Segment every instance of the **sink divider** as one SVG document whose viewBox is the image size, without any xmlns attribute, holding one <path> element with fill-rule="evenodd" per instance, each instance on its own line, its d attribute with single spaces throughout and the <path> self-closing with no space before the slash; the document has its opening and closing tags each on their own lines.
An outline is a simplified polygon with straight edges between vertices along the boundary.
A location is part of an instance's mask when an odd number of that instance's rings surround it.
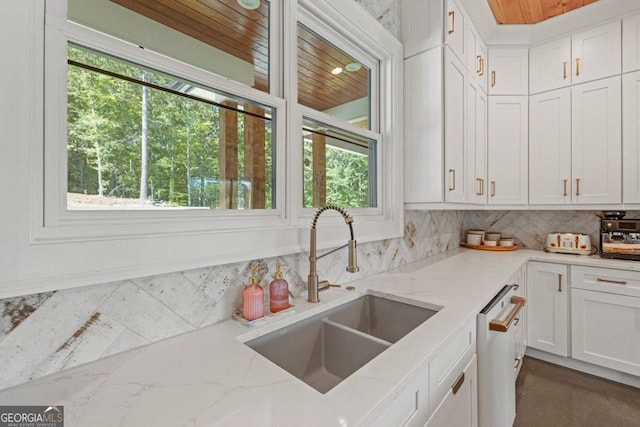
<svg viewBox="0 0 640 427">
<path fill-rule="evenodd" d="M 342 324 L 328 319 L 329 318 L 325 318 L 321 320 L 324 323 L 343 330 L 347 331 L 363 338 L 379 344 L 387 348 L 393 344 L 391 342 L 384 340 L 361 331 Z"/>
</svg>

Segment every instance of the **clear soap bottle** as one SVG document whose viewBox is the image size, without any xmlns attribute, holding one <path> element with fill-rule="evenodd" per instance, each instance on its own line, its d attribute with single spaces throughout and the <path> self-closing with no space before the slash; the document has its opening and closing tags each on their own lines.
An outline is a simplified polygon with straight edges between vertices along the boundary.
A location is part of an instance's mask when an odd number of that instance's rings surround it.
<svg viewBox="0 0 640 427">
<path fill-rule="evenodd" d="M 249 284 L 245 286 L 242 292 L 242 317 L 247 320 L 251 321 L 260 318 L 264 316 L 264 289 L 260 286 L 259 281 L 256 276 L 256 267 L 251 267 L 251 276 L 249 280 Z"/>
<path fill-rule="evenodd" d="M 273 275 L 274 279 L 269 286 L 270 311 L 273 313 L 289 308 L 289 290 L 287 281 L 283 279 L 283 275 L 280 269 L 288 264 L 280 263 L 276 263 L 276 271 Z"/>
</svg>

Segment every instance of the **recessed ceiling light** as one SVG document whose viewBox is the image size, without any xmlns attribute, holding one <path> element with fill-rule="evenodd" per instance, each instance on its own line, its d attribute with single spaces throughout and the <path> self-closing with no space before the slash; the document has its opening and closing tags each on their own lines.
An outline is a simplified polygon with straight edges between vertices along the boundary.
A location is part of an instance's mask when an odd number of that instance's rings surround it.
<svg viewBox="0 0 640 427">
<path fill-rule="evenodd" d="M 343 72 L 343 69 L 339 67 L 337 67 L 335 68 L 330 72 L 334 75 L 337 75 Z"/>
<path fill-rule="evenodd" d="M 350 72 L 354 72 L 359 71 L 362 67 L 363 66 L 359 63 L 355 63 L 354 61 L 354 63 L 350 63 L 345 66 L 345 69 Z"/>
<path fill-rule="evenodd" d="M 257 9 L 260 5 L 260 0 L 237 0 L 238 4 L 242 7 L 246 9 L 252 10 Z"/>
</svg>

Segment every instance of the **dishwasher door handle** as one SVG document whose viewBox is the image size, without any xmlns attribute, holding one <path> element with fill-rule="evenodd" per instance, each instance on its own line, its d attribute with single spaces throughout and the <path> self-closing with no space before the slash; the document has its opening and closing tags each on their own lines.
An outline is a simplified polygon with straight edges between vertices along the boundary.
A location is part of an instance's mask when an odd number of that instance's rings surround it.
<svg viewBox="0 0 640 427">
<path fill-rule="evenodd" d="M 526 299 L 522 297 L 516 296 L 511 296 L 511 303 L 515 304 L 515 307 L 513 309 L 505 319 L 504 321 L 492 320 L 489 324 L 489 330 L 492 331 L 503 332 L 507 332 L 513 320 L 523 306 L 525 305 Z"/>
</svg>

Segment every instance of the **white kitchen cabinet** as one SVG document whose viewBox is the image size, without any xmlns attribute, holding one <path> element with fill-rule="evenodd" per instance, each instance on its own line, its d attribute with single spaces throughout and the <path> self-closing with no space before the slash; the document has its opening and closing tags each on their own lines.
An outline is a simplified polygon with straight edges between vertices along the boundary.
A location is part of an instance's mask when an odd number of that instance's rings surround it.
<svg viewBox="0 0 640 427">
<path fill-rule="evenodd" d="M 571 172 L 571 89 L 567 87 L 530 96 L 529 103 L 529 204 L 571 204 L 572 185 Z"/>
<path fill-rule="evenodd" d="M 445 47 L 444 58 L 444 92 L 445 96 L 444 103 L 445 166 L 446 180 L 445 201 L 452 203 L 466 203 L 467 199 L 466 159 L 467 155 L 466 151 L 465 134 L 466 98 L 467 74 L 464 65 L 453 53 L 449 47 Z"/>
<path fill-rule="evenodd" d="M 620 76 L 586 83 L 530 96 L 529 160 L 530 170 L 530 204 L 586 204 L 621 203 L 622 181 L 620 165 L 622 161 Z"/>
<path fill-rule="evenodd" d="M 571 41 L 569 37 L 565 37 L 554 40 L 530 49 L 529 60 L 529 83 L 530 93 L 534 94 L 571 85 Z"/>
<path fill-rule="evenodd" d="M 640 160 L 640 71 L 635 72 L 623 75 L 622 108 L 622 121 L 623 125 L 622 138 L 623 144 L 622 171 L 623 203 L 640 203 Z"/>
<path fill-rule="evenodd" d="M 527 332 L 527 346 L 565 357 L 569 355 L 568 340 L 568 326 L 569 292 L 567 276 L 569 271 L 566 265 L 536 262 L 529 262 L 527 268 L 528 319 Z"/>
<path fill-rule="evenodd" d="M 466 13 L 458 0 L 446 0 L 446 7 L 444 31 L 444 36 L 445 44 L 450 47 L 452 52 L 464 63 L 466 60 L 465 56 L 466 52 L 465 37 L 465 33 L 468 19 Z"/>
<path fill-rule="evenodd" d="M 488 172 L 489 194 L 488 203 L 498 205 L 515 205 L 526 204 L 528 199 L 528 101 L 526 96 L 490 96 L 489 101 L 488 124 Z"/>
<path fill-rule="evenodd" d="M 472 22 L 468 19 L 466 27 L 466 65 L 472 78 L 477 82 L 481 89 L 485 92 L 487 91 L 487 46 L 481 38 Z"/>
<path fill-rule="evenodd" d="M 487 199 L 486 192 L 486 162 L 487 140 L 487 96 L 475 79 L 468 79 L 466 97 L 467 113 L 465 117 L 465 124 L 467 151 L 467 177 L 468 181 L 467 186 L 468 190 L 467 201 L 470 203 L 485 204 Z"/>
<path fill-rule="evenodd" d="M 621 30 L 619 21 L 614 21 L 580 32 L 539 45 L 530 49 L 530 93 L 534 94 L 567 86 L 573 84 L 578 84 L 615 75 L 621 73 Z"/>
<path fill-rule="evenodd" d="M 593 204 L 604 203 L 617 204 L 621 203 L 622 181 L 620 165 L 622 161 L 621 120 L 621 80 L 620 76 L 602 79 L 572 87 L 572 179 L 574 184 L 572 194 L 573 204 Z"/>
<path fill-rule="evenodd" d="M 443 107 L 444 103 L 442 86 L 443 78 L 443 48 L 439 46 L 406 59 L 404 63 L 404 129 L 405 199 L 405 203 L 440 203 L 444 201 L 443 190 L 444 182 L 443 167 L 444 145 L 443 124 L 444 116 Z"/>
<path fill-rule="evenodd" d="M 635 375 L 640 377 L 640 273 L 610 269 L 572 266 L 571 295 L 572 357 L 576 359 Z"/>
<path fill-rule="evenodd" d="M 528 78 L 529 74 L 528 55 L 528 48 L 524 47 L 492 47 L 489 50 L 489 57 L 488 72 L 489 84 L 488 89 L 489 95 L 527 95 L 529 90 L 529 83 Z"/>
<path fill-rule="evenodd" d="M 404 427 L 422 427 L 428 419 L 428 375 L 426 370 L 417 374 L 408 385 L 368 426 L 375 427 L 401 426 Z"/>
<path fill-rule="evenodd" d="M 623 18 L 622 23 L 622 71 L 625 73 L 640 70 L 640 13 Z"/>
<path fill-rule="evenodd" d="M 477 427 L 478 423 L 477 398 L 477 359 L 475 355 L 471 361 L 470 361 L 454 382 L 444 398 L 440 403 L 431 416 L 426 426 L 431 427 Z"/>
<path fill-rule="evenodd" d="M 620 21 L 614 21 L 571 35 L 572 67 L 572 83 L 577 84 L 608 77 L 616 75 L 621 73 L 621 25 Z"/>
</svg>

